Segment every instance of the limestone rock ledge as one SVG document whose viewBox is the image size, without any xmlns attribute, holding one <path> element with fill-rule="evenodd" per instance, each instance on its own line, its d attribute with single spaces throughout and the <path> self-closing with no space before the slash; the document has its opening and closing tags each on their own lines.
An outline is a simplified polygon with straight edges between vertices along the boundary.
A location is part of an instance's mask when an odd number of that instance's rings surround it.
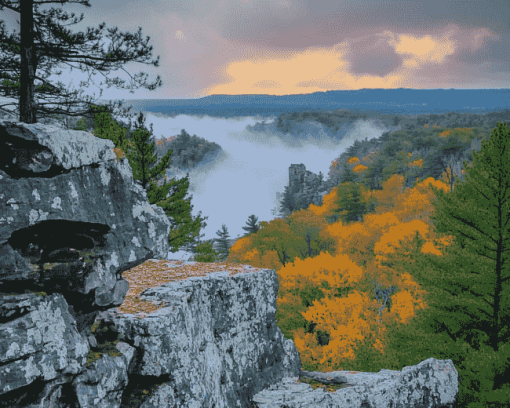
<svg viewBox="0 0 510 408">
<path fill-rule="evenodd" d="M 252 407 L 251 399 L 253 395 L 288 376 L 299 376 L 301 365 L 299 355 L 293 342 L 285 338 L 277 326 L 275 317 L 278 286 L 277 274 L 274 270 L 251 268 L 252 272 L 229 275 L 228 271 L 211 273 L 202 277 L 191 277 L 181 281 L 170 282 L 158 287 L 145 290 L 139 298 L 161 304 L 162 308 L 142 318 L 112 311 L 104 312 L 101 317 L 106 325 L 117 334 L 128 354 L 122 358 L 123 362 L 117 371 L 128 374 L 129 380 L 126 390 L 144 383 L 154 390 L 141 407 Z M 104 382 L 123 377 L 112 371 L 100 381 Z M 126 402 L 127 394 L 121 399 Z"/>
<path fill-rule="evenodd" d="M 258 408 L 303 408 L 307 407 L 322 408 L 376 408 L 419 407 L 425 408 L 454 407 L 458 397 L 458 374 L 451 360 L 439 360 L 430 358 L 414 366 L 404 367 L 401 371 L 382 369 L 377 373 L 373 373 L 350 371 L 339 371 L 323 373 L 302 371 L 305 377 L 317 379 L 324 378 L 324 383 L 342 384 L 345 386 L 333 392 L 328 392 L 321 388 L 312 389 L 311 385 L 297 381 L 299 377 L 287 378 L 254 396 L 253 401 Z"/>
</svg>

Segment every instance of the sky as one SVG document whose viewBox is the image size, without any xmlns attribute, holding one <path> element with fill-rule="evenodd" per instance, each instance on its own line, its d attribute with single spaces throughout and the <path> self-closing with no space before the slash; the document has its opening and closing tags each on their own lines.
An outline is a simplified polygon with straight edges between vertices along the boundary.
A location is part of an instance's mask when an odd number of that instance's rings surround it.
<svg viewBox="0 0 510 408">
<path fill-rule="evenodd" d="M 60 9 L 85 18 L 77 24 L 59 21 L 74 33 L 87 31 L 87 27 L 98 28 L 100 23 L 106 22 L 101 43 L 105 51 L 111 43 L 107 29 L 117 27 L 120 32 L 135 34 L 141 26 L 143 40 L 153 47 L 149 62 L 160 56 L 159 67 L 139 62 L 130 62 L 108 72 L 91 71 L 93 75 L 80 71 L 78 62 L 58 66 L 63 74 L 49 76 L 50 83 L 63 82 L 70 90 L 81 89 L 95 100 L 144 99 L 190 99 L 216 94 L 251 94 L 290 95 L 332 90 L 354 90 L 366 88 L 463 89 L 510 88 L 510 4 L 509 0 L 428 0 L 424 1 L 366 0 L 149 0 L 89 0 L 91 8 L 75 3 L 41 5 L 38 10 Z M 206 117 L 200 118 L 181 115 L 174 118 L 149 112 L 146 126 L 153 124 L 155 138 L 174 136 L 182 129 L 222 146 L 224 153 L 210 166 L 190 173 L 193 215 L 208 216 L 204 239 L 217 238 L 217 232 L 225 222 L 232 239 L 246 232 L 242 229 L 251 213 L 266 221 L 274 219 L 271 210 L 276 207 L 276 192 L 283 192 L 288 182 L 289 164 L 305 164 L 307 170 L 327 176 L 331 162 L 356 140 L 380 136 L 386 129 L 369 122 L 358 122 L 342 140 L 323 134 L 320 128 L 300 144 L 291 138 L 250 132 L 245 125 L 255 125 L 256 118 L 246 117 L 230 120 Z M 133 76 L 141 72 L 148 73 L 147 83 L 153 83 L 160 74 L 163 85 L 151 91 L 136 85 L 131 94 L 128 87 Z M 19 14 L 4 8 L 0 13 L 7 32 L 19 31 Z M 126 89 L 104 86 L 105 77 L 127 79 Z M 79 81 L 87 81 L 91 86 L 80 88 Z M 181 251 L 168 259 L 179 259 Z M 186 174 L 176 173 L 178 179 Z"/>
<path fill-rule="evenodd" d="M 510 4 L 508 0 L 428 0 L 406 1 L 384 0 L 159 0 L 89 0 L 91 7 L 76 3 L 42 4 L 38 10 L 59 8 L 78 17 L 83 13 L 85 19 L 74 25 L 61 21 L 73 32 L 86 32 L 88 26 L 95 28 L 105 21 L 103 48 L 111 43 L 107 29 L 117 27 L 122 32 L 136 33 L 141 26 L 143 41 L 149 35 L 153 52 L 149 62 L 160 56 L 160 67 L 138 62 L 130 62 L 108 75 L 128 80 L 139 72 L 148 72 L 148 83 L 153 83 L 159 74 L 164 84 L 152 92 L 140 86 L 132 95 L 128 89 L 105 88 L 101 99 L 156 99 L 197 98 L 213 94 L 256 94 L 287 95 L 332 90 L 353 90 L 367 88 L 402 88 L 425 89 L 452 88 L 466 89 L 493 88 L 508 88 L 510 80 Z M 73 89 L 79 88 L 79 81 L 88 79 L 88 73 L 62 65 L 62 76 L 51 75 L 50 80 L 57 79 L 66 84 L 73 83 Z M 0 20 L 4 20 L 8 32 L 19 31 L 19 14 L 5 8 L 0 13 Z M 103 75 L 96 71 L 92 78 L 95 84 L 105 81 Z M 85 93 L 99 97 L 99 88 L 93 85 Z"/>
</svg>

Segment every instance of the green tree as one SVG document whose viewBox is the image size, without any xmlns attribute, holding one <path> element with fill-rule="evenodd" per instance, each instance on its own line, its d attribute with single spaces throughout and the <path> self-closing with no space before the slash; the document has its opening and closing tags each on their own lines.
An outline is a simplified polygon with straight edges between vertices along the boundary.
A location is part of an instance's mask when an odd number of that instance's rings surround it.
<svg viewBox="0 0 510 408">
<path fill-rule="evenodd" d="M 206 241 L 196 246 L 195 250 L 194 261 L 201 262 L 218 262 L 222 260 L 223 256 L 219 254 L 214 250 L 211 241 Z"/>
<path fill-rule="evenodd" d="M 293 234 L 303 240 L 306 245 L 295 246 L 295 252 L 298 253 L 301 259 L 317 256 L 322 252 L 334 253 L 337 241 L 332 238 L 327 238 L 320 232 L 325 230 L 327 224 L 323 217 L 313 214 L 306 210 L 301 210 L 295 212 L 288 216 L 286 220 Z"/>
<path fill-rule="evenodd" d="M 303 239 L 295 234 L 293 230 L 289 225 L 289 219 L 277 218 L 269 222 L 261 221 L 259 231 L 251 236 L 252 248 L 255 248 L 263 254 L 272 250 L 276 251 L 279 260 L 284 267 L 289 262 L 293 262 L 296 256 L 305 249 L 305 243 Z"/>
<path fill-rule="evenodd" d="M 349 182 L 353 183 L 355 182 L 357 177 L 356 176 L 350 167 L 347 162 L 344 162 L 342 166 L 342 172 L 340 178 L 340 183 L 345 183 Z"/>
<path fill-rule="evenodd" d="M 290 186 L 285 186 L 284 189 L 283 200 L 282 198 L 280 210 L 283 216 L 287 216 L 288 215 L 297 209 L 297 205 L 296 205 L 294 197 L 289 187 Z"/>
<path fill-rule="evenodd" d="M 258 217 L 254 216 L 256 215 L 251 215 L 246 223 L 249 226 L 241 228 L 248 232 L 243 236 L 247 236 L 252 233 L 256 233 L 258 231 L 259 227 L 257 224 Z"/>
<path fill-rule="evenodd" d="M 506 124 L 499 122 L 488 141 L 483 141 L 481 151 L 473 153 L 473 167 L 468 167 L 464 161 L 465 180 L 457 183 L 455 191 L 446 193 L 433 187 L 437 200 L 433 202 L 434 210 L 431 219 L 437 232 L 452 236 L 455 241 L 442 250 L 442 257 L 417 251 L 409 258 L 414 260 L 404 265 L 404 269 L 427 291 L 428 308 L 420 311 L 410 323 L 399 326 L 390 331 L 389 344 L 394 350 L 388 353 L 400 364 L 413 365 L 428 357 L 452 359 L 461 377 L 458 406 L 473 408 L 483 407 L 498 408 L 507 406 L 510 399 L 510 387 L 508 381 L 510 373 L 510 264 L 510 130 Z"/>
<path fill-rule="evenodd" d="M 20 14 L 20 32 L 7 35 L 5 29 L 5 25 L 0 20 L 0 58 L 2 69 L 0 73 L 0 92 L 5 96 L 18 99 L 20 102 L 9 102 L 1 106 L 15 105 L 14 111 L 19 113 L 20 122 L 29 123 L 36 123 L 38 117 L 44 117 L 53 114 L 63 114 L 69 116 L 81 116 L 92 111 L 80 109 L 72 112 L 70 106 L 81 108 L 84 104 L 90 104 L 92 97 L 81 98 L 82 90 L 69 92 L 60 81 L 55 85 L 45 80 L 50 76 L 55 65 L 66 64 L 83 71 L 89 68 L 110 74 L 111 69 L 117 70 L 124 64 L 131 61 L 147 63 L 152 54 L 152 47 L 147 47 L 149 36 L 144 43 L 141 37 L 141 26 L 137 34 L 125 33 L 117 34 L 118 28 L 108 29 L 109 34 L 103 34 L 105 23 L 100 24 L 97 30 L 88 27 L 86 34 L 82 32 L 74 34 L 59 24 L 58 20 L 68 21 L 74 17 L 74 12 L 70 15 L 59 9 L 53 8 L 48 11 L 38 11 L 38 4 L 57 3 L 65 4 L 70 0 L 43 0 L 1 0 L 0 10 L 7 8 Z M 133 78 L 129 90 L 133 93 L 134 82 L 152 91 L 163 84 L 159 75 L 153 84 L 147 84 L 145 79 L 148 75 L 142 71 Z M 113 86 L 125 88 L 125 81 L 118 77 L 111 79 L 105 77 L 107 87 Z M 135 115 L 127 113 L 131 108 L 123 108 L 114 115 L 131 118 Z M 106 52 L 99 43 L 99 39 L 110 38 L 111 42 Z M 121 108 L 122 102 L 104 105 L 112 115 L 116 107 Z M 78 0 L 72 2 L 91 7 L 88 0 Z M 93 72 L 89 72 L 89 81 L 80 81 L 80 87 L 87 86 Z M 77 17 L 67 25 L 75 24 L 83 20 L 83 12 L 79 21 Z M 157 60 L 153 60 L 149 64 L 159 67 L 159 55 Z M 45 71 L 41 76 L 37 75 L 38 68 Z M 92 46 L 88 45 L 92 41 L 97 41 Z M 43 82 L 36 85 L 35 79 Z M 69 63 L 79 63 L 77 67 Z M 48 102 L 35 102 L 41 99 Z M 124 44 L 126 49 L 120 49 Z M 47 106 L 57 104 L 52 108 Z"/>
<path fill-rule="evenodd" d="M 197 236 L 193 237 L 193 239 L 191 240 L 182 247 L 186 251 L 191 252 L 195 254 L 197 251 L 198 246 L 202 243 L 199 239 L 205 235 L 205 234 L 200 235 L 200 231 Z"/>
<path fill-rule="evenodd" d="M 338 186 L 337 193 L 337 198 L 335 202 L 336 208 L 332 210 L 332 214 L 328 215 L 327 219 L 329 223 L 333 223 L 341 219 L 343 223 L 361 221 L 363 215 L 368 213 L 374 209 L 375 205 L 375 201 L 367 202 L 363 196 L 364 187 L 359 183 L 345 182 Z"/>
<path fill-rule="evenodd" d="M 108 112 L 101 113 L 94 114 L 95 131 L 92 133 L 96 136 L 100 138 L 112 140 L 115 146 L 116 147 L 120 147 L 123 151 L 125 147 L 124 145 L 126 141 L 126 129 L 121 126 L 114 120 L 113 120 Z"/>
<path fill-rule="evenodd" d="M 229 253 L 229 240 L 228 242 L 229 236 L 228 231 L 225 224 L 222 225 L 222 230 L 218 230 L 216 233 L 220 238 L 218 239 L 219 245 L 218 244 L 219 249 L 218 251 L 222 257 L 222 259 L 226 259 L 228 257 Z"/>
<path fill-rule="evenodd" d="M 152 125 L 150 132 L 145 128 L 145 119 L 141 111 L 135 124 L 135 129 L 129 142 L 125 144 L 125 153 L 133 172 L 134 181 L 140 181 L 141 185 L 147 192 L 149 203 L 158 205 L 166 212 L 171 224 L 171 229 L 168 240 L 172 252 L 176 252 L 198 236 L 201 226 L 205 227 L 207 223 L 201 223 L 209 217 L 201 218 L 199 213 L 197 217 L 193 218 L 191 212 L 193 207 L 190 203 L 192 197 L 185 199 L 189 186 L 189 173 L 185 178 L 178 180 L 173 180 L 158 187 L 156 182 L 164 173 L 170 164 L 172 149 L 165 155 L 156 166 L 152 166 L 157 159 L 154 153 L 155 146 Z"/>
</svg>

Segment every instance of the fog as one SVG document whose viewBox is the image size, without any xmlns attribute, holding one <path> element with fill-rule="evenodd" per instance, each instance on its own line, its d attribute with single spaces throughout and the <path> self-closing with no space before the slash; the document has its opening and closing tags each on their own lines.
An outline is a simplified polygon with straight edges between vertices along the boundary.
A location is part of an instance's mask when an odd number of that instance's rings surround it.
<svg viewBox="0 0 510 408">
<path fill-rule="evenodd" d="M 275 118 L 241 117 L 233 119 L 199 116 L 178 115 L 174 117 L 159 113 L 143 111 L 146 118 L 145 124 L 148 130 L 152 124 L 154 138 L 159 139 L 179 135 L 182 129 L 192 136 L 196 135 L 221 146 L 223 151 L 210 162 L 189 171 L 190 183 L 187 198 L 191 196 L 192 214 L 195 218 L 201 210 L 201 217 L 207 216 L 205 228 L 201 229 L 201 240 L 219 238 L 216 232 L 222 229 L 222 224 L 226 225 L 230 239 L 242 236 L 247 232 L 241 227 L 246 227 L 249 216 L 253 214 L 258 218 L 257 222 L 274 220 L 279 212 L 280 204 L 277 200 L 276 192 L 282 193 L 289 180 L 289 168 L 291 164 L 304 164 L 306 169 L 316 174 L 323 173 L 325 181 L 329 178 L 328 174 L 331 163 L 356 141 L 378 137 L 391 128 L 370 120 L 358 120 L 334 134 L 324 126 L 315 122 L 308 122 L 302 127 L 304 131 L 299 134 L 285 134 L 276 130 Z M 188 259 L 190 255 L 182 250 L 175 253 L 169 252 L 168 259 Z M 187 171 L 173 169 L 166 175 L 179 179 L 185 176 Z M 127 124 L 125 117 L 118 120 Z"/>
<path fill-rule="evenodd" d="M 325 180 L 329 178 L 328 173 L 331 162 L 356 141 L 381 136 L 387 129 L 370 121 L 355 121 L 342 137 L 342 133 L 333 134 L 320 124 L 316 123 L 307 124 L 307 131 L 299 135 L 285 134 L 275 131 L 274 118 L 265 119 L 258 117 L 241 117 L 234 119 L 180 115 L 173 117 L 145 111 L 147 130 L 153 124 L 153 133 L 156 139 L 178 136 L 183 128 L 188 134 L 197 136 L 220 145 L 224 151 L 212 161 L 200 168 L 189 170 L 190 187 L 188 191 L 192 196 L 192 215 L 196 217 L 201 210 L 201 217 L 208 216 L 205 222 L 207 226 L 200 232 L 205 235 L 202 240 L 220 237 L 215 233 L 222 229 L 222 224 L 226 225 L 230 239 L 239 237 L 247 232 L 241 228 L 247 226 L 248 217 L 253 214 L 258 217 L 258 221 L 270 221 L 277 217 L 271 213 L 277 208 L 278 215 L 280 206 L 275 193 L 282 192 L 289 181 L 289 165 L 303 163 L 307 169 L 316 174 L 322 172 Z M 183 250 L 175 253 L 169 253 L 169 259 L 181 259 L 188 255 Z M 179 179 L 186 175 L 186 171 L 174 171 L 166 174 Z M 265 121 L 262 132 L 248 128 Z"/>
</svg>

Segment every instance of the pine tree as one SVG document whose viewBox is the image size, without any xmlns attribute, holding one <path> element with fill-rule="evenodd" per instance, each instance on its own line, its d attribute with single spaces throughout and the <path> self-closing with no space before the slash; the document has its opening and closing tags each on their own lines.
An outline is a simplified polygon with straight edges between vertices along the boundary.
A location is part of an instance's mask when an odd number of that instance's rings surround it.
<svg viewBox="0 0 510 408">
<path fill-rule="evenodd" d="M 126 149 L 125 154 L 132 169 L 134 181 L 140 181 L 141 185 L 147 192 L 149 203 L 157 205 L 163 209 L 170 220 L 171 228 L 168 240 L 172 252 L 176 252 L 188 243 L 193 241 L 200 234 L 200 228 L 208 225 L 203 221 L 209 217 L 200 218 L 200 213 L 193 219 L 191 212 L 193 207 L 190 203 L 192 197 L 185 199 L 189 186 L 189 172 L 185 178 L 178 180 L 173 180 L 158 187 L 156 182 L 164 173 L 170 164 L 172 149 L 165 155 L 156 166 L 152 166 L 158 157 L 154 153 L 155 146 L 152 125 L 150 132 L 145 128 L 145 119 L 142 112 L 140 112 L 132 137 L 124 146 Z"/>
<path fill-rule="evenodd" d="M 200 234 L 200 232 L 201 228 L 206 226 L 206 223 L 202 223 L 204 224 L 200 224 L 200 227 L 197 235 L 192 237 L 193 238 L 182 247 L 185 251 L 195 254 L 197 253 L 197 249 L 203 242 L 199 239 L 205 236 L 205 234 Z"/>
<path fill-rule="evenodd" d="M 37 5 L 51 3 L 71 3 L 69 0 L 50 1 L 24 0 L 1 0 L 0 10 L 7 8 L 20 14 L 20 32 L 7 35 L 2 21 L 0 25 L 0 80 L 0 92 L 5 96 L 18 99 L 19 103 L 14 102 L 3 105 L 15 105 L 14 112 L 19 112 L 20 123 L 37 123 L 37 118 L 60 114 L 71 116 L 82 116 L 91 112 L 90 103 L 95 99 L 91 97 L 80 98 L 84 90 L 68 92 L 60 81 L 56 86 L 46 80 L 50 76 L 55 65 L 76 63 L 70 67 L 89 71 L 89 81 L 80 81 L 80 87 L 86 86 L 90 81 L 90 75 L 97 70 L 109 74 L 111 70 L 118 70 L 124 64 L 131 61 L 147 63 L 152 54 L 152 47 L 147 47 L 148 39 L 144 43 L 141 37 L 141 26 L 136 34 L 126 33 L 117 34 L 118 28 L 108 29 L 108 34 L 103 34 L 104 23 L 99 25 L 99 29 L 88 28 L 87 33 L 73 33 L 60 24 L 58 20 L 66 21 L 68 26 L 83 21 L 83 12 L 79 21 L 73 13 L 70 15 L 56 8 L 39 12 Z M 146 84 L 147 73 L 142 72 L 134 76 L 133 80 L 127 88 L 133 93 L 134 82 L 152 91 L 163 84 L 159 75 L 153 84 Z M 121 87 L 127 81 L 117 77 L 112 79 L 106 78 L 106 85 Z M 112 115 L 116 107 L 121 108 L 123 102 L 105 104 L 105 109 Z M 122 108 L 115 116 L 132 118 L 134 114 L 126 113 L 132 108 Z M 98 40 L 106 38 L 111 39 L 111 44 L 106 52 Z M 89 109 L 71 111 L 70 106 L 80 107 L 87 103 Z M 73 3 L 91 7 L 88 0 L 77 0 Z M 34 82 L 37 76 L 43 83 L 35 86 Z M 159 67 L 159 58 L 149 63 Z M 45 71 L 40 78 L 37 69 Z M 48 103 L 58 105 L 50 108 Z M 0 108 L 3 112 L 10 113 L 6 109 Z M 67 106 L 66 111 L 60 106 Z M 101 87 L 100 99 L 103 91 Z"/>
<path fill-rule="evenodd" d="M 249 226 L 241 228 L 248 232 L 243 236 L 247 236 L 252 233 L 256 233 L 258 231 L 259 227 L 257 224 L 258 217 L 254 216 L 256 215 L 252 215 L 248 218 L 247 225 Z"/>
<path fill-rule="evenodd" d="M 354 173 L 351 169 L 347 162 L 343 162 L 343 170 L 340 177 L 340 183 L 345 183 L 349 182 L 354 183 L 356 178 Z"/>
<path fill-rule="evenodd" d="M 94 114 L 94 119 L 95 129 L 93 133 L 96 137 L 112 140 L 116 148 L 124 148 L 124 144 L 126 141 L 126 129 L 121 126 L 119 126 L 117 122 L 111 118 L 110 114 L 106 112 L 101 113 Z"/>
<path fill-rule="evenodd" d="M 327 216 L 328 222 L 333 223 L 341 219 L 343 223 L 361 221 L 363 215 L 369 212 L 374 206 L 366 202 L 362 194 L 362 186 L 358 183 L 346 182 L 338 186 L 336 203 L 336 207 L 332 210 L 330 215 Z"/>
<path fill-rule="evenodd" d="M 296 207 L 294 202 L 294 198 L 290 190 L 289 186 L 285 186 L 284 189 L 283 200 L 282 198 L 281 204 L 280 211 L 286 216 L 296 210 Z"/>
<path fill-rule="evenodd" d="M 225 224 L 222 225 L 222 230 L 219 230 L 215 233 L 220 237 L 218 240 L 218 251 L 220 254 L 223 260 L 224 260 L 228 257 L 229 253 L 229 236 L 228 231 Z"/>
<path fill-rule="evenodd" d="M 219 262 L 222 260 L 223 256 L 219 254 L 213 249 L 213 245 L 211 241 L 208 240 L 201 243 L 195 247 L 195 254 L 193 258 L 195 262 L 209 262 L 207 263 L 215 262 Z"/>
</svg>

